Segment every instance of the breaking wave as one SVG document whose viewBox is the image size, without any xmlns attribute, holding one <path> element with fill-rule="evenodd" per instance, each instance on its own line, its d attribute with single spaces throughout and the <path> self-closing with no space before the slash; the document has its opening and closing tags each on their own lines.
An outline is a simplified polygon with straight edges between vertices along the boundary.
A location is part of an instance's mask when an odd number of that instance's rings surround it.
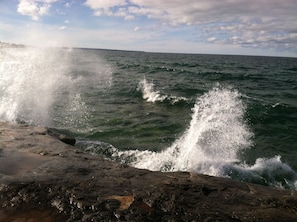
<svg viewBox="0 0 297 222">
<path fill-rule="evenodd" d="M 280 156 L 269 158 L 258 158 L 254 165 L 248 165 L 241 158 L 245 150 L 249 148 L 253 145 L 253 135 L 245 119 L 245 112 L 246 108 L 241 99 L 241 95 L 237 90 L 225 88 L 218 86 L 198 98 L 193 109 L 192 118 L 188 128 L 181 137 L 174 142 L 171 146 L 160 152 L 132 150 L 124 151 L 113 151 L 112 158 L 129 164 L 135 167 L 147 169 L 155 171 L 190 171 L 214 176 L 227 177 L 243 181 L 294 189 L 297 189 L 297 174 L 290 166 L 282 162 Z"/>
<path fill-rule="evenodd" d="M 155 86 L 153 82 L 148 82 L 144 76 L 144 79 L 139 82 L 137 90 L 142 92 L 142 98 L 148 102 L 162 102 L 167 100 L 174 104 L 180 101 L 187 101 L 187 98 L 183 97 L 172 96 L 166 95 L 162 95 L 159 91 L 155 90 Z"/>
<path fill-rule="evenodd" d="M 68 69 L 68 59 L 66 51 L 61 51 L 45 49 L 29 48 L 31 49 L 6 49 L 1 53 L 0 76 L 0 89 L 1 93 L 0 102 L 0 120 L 11 122 L 22 121 L 32 124 L 46 124 L 50 119 L 49 115 L 51 106 L 54 103 L 56 94 L 62 87 L 69 87 L 69 84 L 65 86 L 65 83 L 70 83 L 70 77 L 65 75 Z"/>
<path fill-rule="evenodd" d="M 90 112 L 91 107 L 88 104 L 83 92 L 87 89 L 94 88 L 99 91 L 100 88 L 109 87 L 111 84 L 111 72 L 107 66 L 95 55 L 91 54 L 83 55 L 83 51 L 69 49 L 55 48 L 34 48 L 29 47 L 17 49 L 2 48 L 0 52 L 0 121 L 4 121 L 13 123 L 22 122 L 35 125 L 41 125 L 58 128 L 75 129 L 78 131 L 89 130 Z"/>
</svg>

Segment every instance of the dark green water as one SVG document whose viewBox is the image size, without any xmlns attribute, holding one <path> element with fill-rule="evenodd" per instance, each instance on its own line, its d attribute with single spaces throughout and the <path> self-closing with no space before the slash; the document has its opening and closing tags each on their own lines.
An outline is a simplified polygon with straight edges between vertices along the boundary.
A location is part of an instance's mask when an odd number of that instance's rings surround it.
<svg viewBox="0 0 297 222">
<path fill-rule="evenodd" d="M 54 49 L 1 49 L 0 79 L 1 93 L 0 116 L 2 121 L 21 121 L 48 126 L 79 138 L 77 146 L 92 153 L 102 154 L 111 159 L 127 163 L 137 167 L 164 171 L 187 170 L 269 185 L 296 189 L 297 185 L 297 138 L 297 58 L 208 55 L 165 54 L 152 53 L 74 49 L 70 50 Z"/>
</svg>

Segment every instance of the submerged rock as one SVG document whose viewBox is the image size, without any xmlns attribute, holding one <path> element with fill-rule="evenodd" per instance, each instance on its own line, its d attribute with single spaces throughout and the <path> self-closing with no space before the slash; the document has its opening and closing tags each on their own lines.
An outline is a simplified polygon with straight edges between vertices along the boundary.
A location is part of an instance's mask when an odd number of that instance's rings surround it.
<svg viewBox="0 0 297 222">
<path fill-rule="evenodd" d="M 174 172 L 170 173 L 154 172 L 134 168 L 107 160 L 102 157 L 87 154 L 50 136 L 47 129 L 40 127 L 0 123 L 0 221 L 297 221 L 297 191 L 284 190 L 252 184 L 235 181 L 225 178 L 214 177 L 186 172 Z"/>
</svg>

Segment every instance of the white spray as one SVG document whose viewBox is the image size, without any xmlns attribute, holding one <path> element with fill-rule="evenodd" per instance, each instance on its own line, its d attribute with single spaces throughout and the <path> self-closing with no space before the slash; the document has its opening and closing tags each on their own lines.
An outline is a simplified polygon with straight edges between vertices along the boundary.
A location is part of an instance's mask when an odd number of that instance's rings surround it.
<svg viewBox="0 0 297 222">
<path fill-rule="evenodd" d="M 220 168 L 216 166 L 232 162 L 238 161 L 238 153 L 252 144 L 250 139 L 252 135 L 244 121 L 244 113 L 245 107 L 240 99 L 240 95 L 236 90 L 226 89 L 217 87 L 202 96 L 198 98 L 193 110 L 192 119 L 189 127 L 183 135 L 170 147 L 159 153 L 150 152 L 130 151 L 122 152 L 118 155 L 124 155 L 133 156 L 132 166 L 143 168 L 147 168 L 152 170 L 175 171 L 180 170 L 185 171 L 192 170 L 212 175 L 217 175 Z"/>
<path fill-rule="evenodd" d="M 54 102 L 55 92 L 59 90 L 63 83 L 69 82 L 67 78 L 64 74 L 67 69 L 67 53 L 57 53 L 57 49 L 26 48 L 24 49 L 3 49 L 1 54 L 0 75 L 0 89 L 1 93 L 0 102 L 0 119 L 5 121 L 14 122 L 18 120 L 38 124 L 43 124 L 48 122 L 50 105 Z"/>
<path fill-rule="evenodd" d="M 52 127 L 81 130 L 88 127 L 90 108 L 86 103 L 82 93 L 90 82 L 96 87 L 108 87 L 111 83 L 111 72 L 108 67 L 103 66 L 100 58 L 96 55 L 91 54 L 83 55 L 83 51 L 69 49 L 55 48 L 29 48 L 2 48 L 0 52 L 0 121 L 16 122 L 20 121 L 32 124 L 44 125 Z"/>
<path fill-rule="evenodd" d="M 158 102 L 162 102 L 165 100 L 170 100 L 172 104 L 173 104 L 180 101 L 184 101 L 188 100 L 184 97 L 171 96 L 167 95 L 162 95 L 159 91 L 155 90 L 155 86 L 153 82 L 148 82 L 144 76 L 143 80 L 142 80 L 139 82 L 137 90 L 142 92 L 143 98 L 144 99 L 148 102 L 152 102 L 153 103 Z"/>
<path fill-rule="evenodd" d="M 236 90 L 219 87 L 214 88 L 198 98 L 193 109 L 192 119 L 188 128 L 181 137 L 174 142 L 173 145 L 161 152 L 143 151 L 134 150 L 126 151 L 116 151 L 113 156 L 125 161 L 138 168 L 143 168 L 158 171 L 190 171 L 215 176 L 229 177 L 244 181 L 294 189 L 297 189 L 297 173 L 288 165 L 282 162 L 280 156 L 276 156 L 271 158 L 258 158 L 254 165 L 247 165 L 244 161 L 240 160 L 240 154 L 243 150 L 252 146 L 252 139 L 253 135 L 244 119 L 245 110 L 245 106 L 241 99 L 240 93 Z"/>
</svg>

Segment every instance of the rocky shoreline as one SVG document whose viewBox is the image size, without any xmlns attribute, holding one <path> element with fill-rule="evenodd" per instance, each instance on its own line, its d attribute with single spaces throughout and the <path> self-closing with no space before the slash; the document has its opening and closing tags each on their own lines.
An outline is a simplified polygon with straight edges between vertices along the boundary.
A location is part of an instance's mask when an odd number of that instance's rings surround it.
<svg viewBox="0 0 297 222">
<path fill-rule="evenodd" d="M 297 191 L 279 189 L 235 181 L 225 178 L 219 178 L 187 172 L 178 172 L 166 173 L 137 169 L 107 160 L 102 157 L 91 155 L 61 141 L 64 137 L 50 132 L 47 128 L 23 125 L 15 125 L 0 123 L 0 221 L 132 221 L 297 221 Z"/>
</svg>

